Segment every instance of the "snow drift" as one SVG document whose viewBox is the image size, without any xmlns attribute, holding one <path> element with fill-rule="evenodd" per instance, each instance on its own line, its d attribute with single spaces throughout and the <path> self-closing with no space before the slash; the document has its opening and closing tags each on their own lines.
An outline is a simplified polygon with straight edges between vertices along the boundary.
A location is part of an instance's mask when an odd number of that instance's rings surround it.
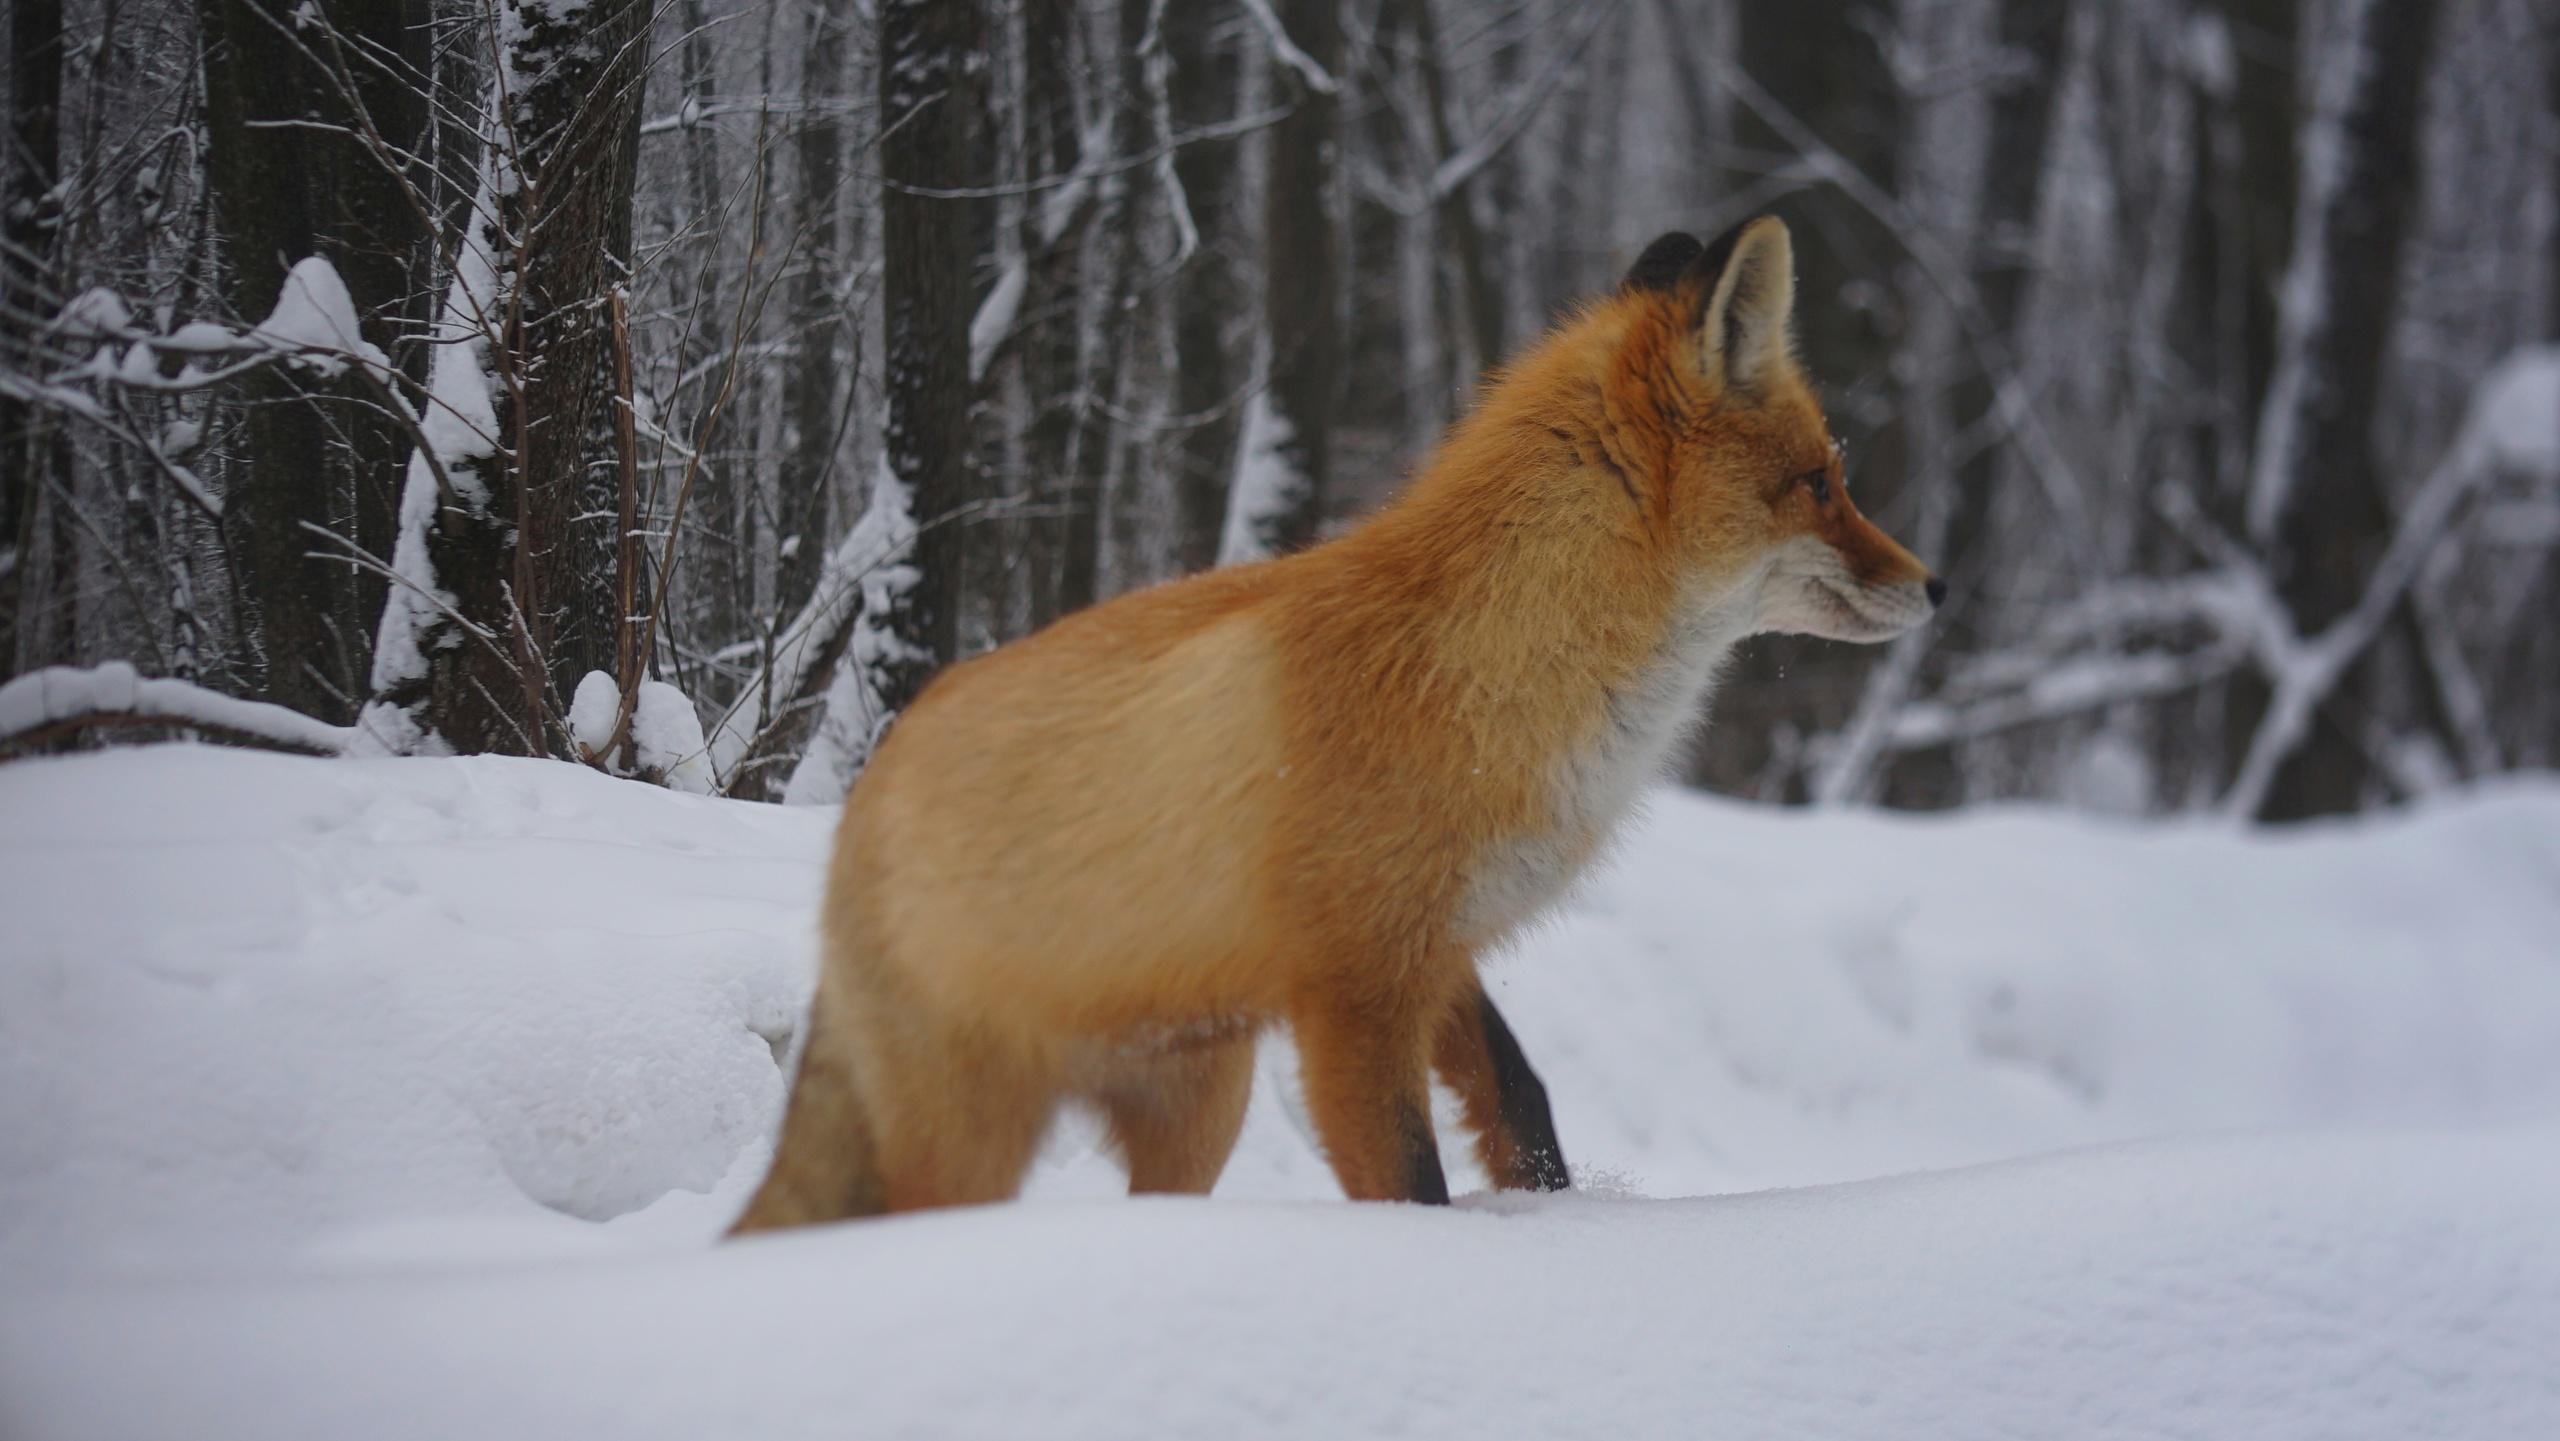
<svg viewBox="0 0 2560 1441">
<path fill-rule="evenodd" d="M 1081 1119 L 1052 1139 L 1025 1205 L 846 1227 L 706 1251 L 762 1166 L 811 965 L 812 910 L 831 814 L 676 795 L 555 763 L 499 760 L 316 761 L 168 746 L 0 768 L 0 1436 L 1348 1434 L 1534 1429 L 1568 1434 L 2516 1436 L 2560 1431 L 2560 954 L 2560 785 L 2521 781 L 2375 821 L 2266 834 L 2201 824 L 2137 826 L 2019 810 L 1941 819 L 1766 811 L 1670 794 L 1571 912 L 1493 970 L 1493 989 L 1547 1080 L 1584 1195 L 1473 1198 L 1451 1213 L 1340 1204 L 1306 1133 L 1285 1046 L 1269 1046 L 1243 1144 L 1213 1201 L 1129 1203 Z M 2164 1134 L 2181 1138 L 1892 1180 L 1864 1179 Z"/>
</svg>

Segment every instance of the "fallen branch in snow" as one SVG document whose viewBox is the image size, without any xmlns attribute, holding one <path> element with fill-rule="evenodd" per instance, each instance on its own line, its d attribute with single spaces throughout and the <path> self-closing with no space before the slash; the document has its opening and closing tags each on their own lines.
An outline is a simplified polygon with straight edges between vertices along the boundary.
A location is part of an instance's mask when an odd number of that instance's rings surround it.
<svg viewBox="0 0 2560 1441">
<path fill-rule="evenodd" d="M 31 749 L 87 730 L 127 725 L 192 729 L 236 744 L 321 756 L 344 754 L 357 735 L 356 728 L 330 725 L 282 706 L 225 695 L 183 680 L 141 677 L 129 663 L 111 662 L 94 668 L 50 667 L 28 673 L 0 686 L 0 755 Z"/>
</svg>

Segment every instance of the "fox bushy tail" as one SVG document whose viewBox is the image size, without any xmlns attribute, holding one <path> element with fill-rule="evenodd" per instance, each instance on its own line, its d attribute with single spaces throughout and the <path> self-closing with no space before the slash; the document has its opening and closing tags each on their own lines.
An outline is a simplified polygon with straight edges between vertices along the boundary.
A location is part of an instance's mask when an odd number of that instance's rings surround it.
<svg viewBox="0 0 2560 1441">
<path fill-rule="evenodd" d="M 771 1168 L 748 1208 L 730 1230 L 732 1235 L 876 1215 L 886 1209 L 871 1125 L 854 1068 L 853 1043 L 844 1017 L 831 1014 L 826 988 L 821 986 Z"/>
</svg>

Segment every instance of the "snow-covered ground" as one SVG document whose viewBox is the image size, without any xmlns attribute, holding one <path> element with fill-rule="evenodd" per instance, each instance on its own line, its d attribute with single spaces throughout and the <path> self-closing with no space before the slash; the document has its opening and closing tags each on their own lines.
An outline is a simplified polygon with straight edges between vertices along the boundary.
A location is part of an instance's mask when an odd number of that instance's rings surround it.
<svg viewBox="0 0 2560 1441">
<path fill-rule="evenodd" d="M 1452 1212 L 1342 1204 L 1304 1132 L 1285 1046 L 1270 1046 L 1246 1135 L 1217 1199 L 1129 1203 L 1082 1121 L 1053 1140 L 1026 1204 L 707 1246 L 761 1168 L 810 963 L 811 912 L 830 814 L 702 800 L 543 761 L 313 760 L 173 747 L 0 766 L 0 1437 L 1229 1435 L 2250 1436 L 2560 1436 L 2560 782 L 2523 781 L 2365 823 L 2269 833 L 1995 810 L 1949 819 L 1773 812 L 1670 795 L 1573 911 L 1493 971 L 1493 988 L 1549 1085 L 1581 1195 L 1467 1198 Z"/>
</svg>

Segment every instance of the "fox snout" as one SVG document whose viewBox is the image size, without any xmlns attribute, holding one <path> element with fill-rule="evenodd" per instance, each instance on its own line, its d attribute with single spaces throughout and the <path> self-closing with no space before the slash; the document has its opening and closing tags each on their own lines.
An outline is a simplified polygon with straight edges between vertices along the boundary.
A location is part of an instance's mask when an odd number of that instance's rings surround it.
<svg viewBox="0 0 2560 1441">
<path fill-rule="evenodd" d="M 1944 601 L 1947 585 L 1894 540 L 1853 511 L 1826 534 L 1800 535 L 1781 545 L 1763 597 L 1763 628 L 1856 643 L 1874 643 L 1895 638 L 1926 620 Z"/>
</svg>

